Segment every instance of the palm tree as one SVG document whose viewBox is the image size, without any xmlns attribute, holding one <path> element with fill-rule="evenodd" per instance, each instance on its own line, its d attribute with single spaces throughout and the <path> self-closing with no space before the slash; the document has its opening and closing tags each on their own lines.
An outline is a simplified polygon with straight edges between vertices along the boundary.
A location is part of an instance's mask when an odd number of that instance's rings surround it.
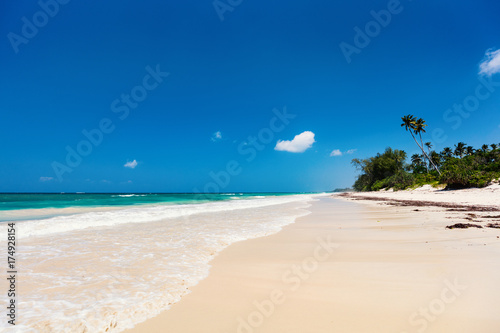
<svg viewBox="0 0 500 333">
<path fill-rule="evenodd" d="M 423 171 L 423 167 L 427 165 L 426 164 L 422 159 L 423 155 L 417 154 L 413 154 L 411 157 L 411 163 L 412 161 L 411 168 L 413 171 L 413 173 L 419 173 Z"/>
<path fill-rule="evenodd" d="M 415 134 L 418 134 L 420 139 L 421 145 L 423 148 L 424 146 L 422 139 L 421 133 L 426 133 L 425 128 L 427 125 L 425 124 L 425 120 L 421 119 L 423 118 L 419 118 L 415 120 L 415 125 L 413 131 L 414 129 Z"/>
<path fill-rule="evenodd" d="M 489 150 L 489 146 L 487 144 L 483 144 L 481 148 L 481 149 L 483 152 L 487 152 Z"/>
<path fill-rule="evenodd" d="M 466 149 L 466 154 L 469 156 L 473 155 L 475 150 L 474 149 L 472 146 L 467 146 Z"/>
<path fill-rule="evenodd" d="M 426 146 L 428 151 L 428 155 L 430 158 L 431 161 L 435 163 L 436 160 L 432 158 L 431 150 L 432 146 L 432 143 L 430 142 L 426 142 L 425 145 Z"/>
<path fill-rule="evenodd" d="M 400 119 L 404 122 L 401 125 L 401 127 L 405 127 L 405 130 L 410 132 L 411 135 L 417 145 L 422 151 L 425 155 L 423 148 L 418 142 L 413 133 L 414 130 L 415 132 L 416 124 L 416 119 L 413 115 L 409 114 L 409 115 L 404 116 Z"/>
<path fill-rule="evenodd" d="M 497 149 L 497 145 L 496 144 L 492 144 L 489 146 L 493 149 L 491 150 L 496 150 Z"/>
<path fill-rule="evenodd" d="M 417 154 L 413 154 L 411 157 L 412 164 L 414 164 L 416 166 L 421 166 L 422 164 L 422 160 L 421 155 Z"/>
<path fill-rule="evenodd" d="M 439 170 L 435 164 L 427 154 L 423 148 L 423 143 L 421 134 L 427 132 L 425 131 L 426 123 L 425 125 L 425 120 L 421 118 L 417 119 L 412 115 L 408 115 L 408 116 L 402 118 L 403 122 L 404 123 L 400 126 L 405 126 L 407 130 L 408 128 L 406 124 L 407 119 L 411 119 L 412 121 L 412 126 L 411 128 L 415 134 L 418 134 L 420 138 L 421 145 L 419 145 L 412 133 L 412 137 L 413 136 L 415 141 L 422 151 L 424 155 L 430 163 L 438 173 L 440 176 L 441 174 Z"/>
<path fill-rule="evenodd" d="M 462 142 L 459 142 L 459 143 L 455 145 L 455 148 L 454 152 L 455 156 L 462 158 L 465 153 L 466 147 L 466 143 Z"/>
<path fill-rule="evenodd" d="M 414 116 L 409 114 L 401 118 L 403 122 L 401 125 L 402 128 L 404 126 L 407 131 L 410 129 L 413 130 L 414 128 L 414 124 L 416 120 L 416 119 Z"/>
<path fill-rule="evenodd" d="M 446 158 L 451 158 L 453 153 L 453 152 L 450 147 L 445 147 L 441 153 L 442 156 Z"/>
<path fill-rule="evenodd" d="M 441 164 L 441 155 L 439 154 L 435 151 L 431 151 L 430 154 L 430 156 L 432 160 L 435 164 L 440 166 Z"/>
</svg>

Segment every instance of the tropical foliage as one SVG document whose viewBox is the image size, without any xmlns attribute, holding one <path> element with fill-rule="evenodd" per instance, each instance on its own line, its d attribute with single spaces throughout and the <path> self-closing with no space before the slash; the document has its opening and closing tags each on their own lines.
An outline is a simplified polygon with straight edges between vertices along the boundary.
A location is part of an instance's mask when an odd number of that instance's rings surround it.
<svg viewBox="0 0 500 333">
<path fill-rule="evenodd" d="M 368 191 L 383 188 L 391 185 L 395 186 L 398 182 L 395 180 L 399 180 L 401 174 L 405 173 L 404 169 L 405 165 L 406 154 L 404 151 L 387 148 L 383 154 L 378 154 L 374 157 L 362 160 L 358 159 L 353 159 L 352 164 L 358 168 L 362 173 L 358 178 L 353 186 L 354 189 L 360 191 Z"/>
<path fill-rule="evenodd" d="M 500 144 L 485 144 L 477 149 L 462 142 L 458 142 L 453 148 L 445 147 L 439 152 L 432 150 L 432 142 L 423 143 L 422 136 L 427 126 L 422 118 L 417 118 L 412 115 L 402 116 L 402 126 L 409 132 L 423 154 L 413 154 L 410 158 L 411 163 L 406 163 L 406 152 L 388 147 L 383 153 L 367 159 L 353 159 L 352 164 L 361 172 L 353 186 L 356 191 L 371 191 L 392 188 L 396 190 L 427 184 L 442 184 L 449 188 L 482 187 L 487 186 L 495 179 L 500 179 Z"/>
<path fill-rule="evenodd" d="M 400 127 L 405 127 L 406 131 L 409 131 L 415 142 L 421 150 L 424 156 L 438 173 L 440 172 L 435 164 L 432 160 L 427 154 L 424 149 L 424 145 L 422 139 L 422 133 L 426 133 L 425 128 L 427 126 L 422 118 L 417 118 L 412 115 L 408 115 L 401 118 L 403 122 Z M 419 135 L 420 141 L 420 145 L 415 137 L 415 135 Z M 429 150 L 432 143 L 428 142 L 428 146 Z"/>
</svg>

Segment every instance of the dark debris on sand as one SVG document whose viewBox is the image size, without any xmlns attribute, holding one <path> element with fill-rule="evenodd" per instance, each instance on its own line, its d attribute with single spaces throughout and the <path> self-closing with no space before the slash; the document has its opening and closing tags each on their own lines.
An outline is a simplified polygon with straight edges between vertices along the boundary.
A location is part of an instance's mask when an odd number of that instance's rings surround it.
<svg viewBox="0 0 500 333">
<path fill-rule="evenodd" d="M 466 229 L 471 227 L 480 228 L 484 228 L 481 226 L 476 224 L 464 223 L 456 223 L 456 224 L 448 226 L 445 227 L 448 229 Z"/>
<path fill-rule="evenodd" d="M 427 207 L 438 207 L 447 208 L 448 211 L 480 212 L 499 212 L 500 208 L 490 206 L 470 205 L 455 204 L 451 203 L 441 202 L 409 200 L 394 199 L 386 198 L 380 198 L 365 196 L 355 196 L 349 193 L 343 193 L 338 196 L 349 198 L 356 200 L 360 200 L 381 201 L 387 204 L 397 206 Z"/>
</svg>

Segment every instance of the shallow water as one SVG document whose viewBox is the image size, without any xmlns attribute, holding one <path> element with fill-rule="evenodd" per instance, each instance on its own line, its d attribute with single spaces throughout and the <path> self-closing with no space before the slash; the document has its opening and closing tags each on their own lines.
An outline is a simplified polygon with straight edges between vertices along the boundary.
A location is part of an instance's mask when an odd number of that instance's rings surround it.
<svg viewBox="0 0 500 333">
<path fill-rule="evenodd" d="M 170 307 L 209 273 L 209 261 L 220 251 L 232 243 L 274 233 L 300 216 L 308 214 L 305 209 L 313 198 L 310 194 L 221 201 L 198 204 L 145 206 L 53 217 L 49 219 L 17 222 L 18 246 L 17 254 L 19 303 L 17 331 L 26 332 L 90 332 L 121 331 L 149 318 Z M 6 290 L 6 283 L 2 282 L 2 290 Z M 0 246 L 6 246 L 5 242 L 0 242 Z M 2 224 L 1 232 L 6 233 Z"/>
</svg>

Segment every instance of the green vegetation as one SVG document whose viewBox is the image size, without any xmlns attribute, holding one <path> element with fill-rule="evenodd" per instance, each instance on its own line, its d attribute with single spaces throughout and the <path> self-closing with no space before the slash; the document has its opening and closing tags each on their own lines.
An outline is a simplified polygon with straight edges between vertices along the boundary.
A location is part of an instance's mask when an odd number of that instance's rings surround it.
<svg viewBox="0 0 500 333">
<path fill-rule="evenodd" d="M 353 159 L 351 163 L 361 171 L 353 187 L 356 191 L 373 191 L 392 188 L 398 190 L 430 184 L 434 186 L 444 185 L 449 188 L 485 187 L 500 176 L 500 144 L 483 145 L 480 149 L 475 149 L 463 142 L 457 143 L 454 148 L 446 147 L 439 153 L 433 150 L 430 142 L 423 143 L 422 136 L 427 126 L 422 118 L 417 119 L 412 115 L 403 116 L 401 125 L 409 132 L 422 153 L 412 155 L 410 164 L 406 163 L 406 153 L 401 150 L 387 148 L 384 153 L 363 160 Z M 420 144 L 416 137 L 420 138 Z"/>
<path fill-rule="evenodd" d="M 416 118 L 412 115 L 408 115 L 401 118 L 403 122 L 400 127 L 405 127 L 406 131 L 409 131 L 415 142 L 421 150 L 424 156 L 439 174 L 440 174 L 439 170 L 431 158 L 427 154 L 424 149 L 424 145 L 422 139 L 422 133 L 426 133 L 425 128 L 427 126 L 422 118 Z M 419 135 L 421 144 L 419 144 L 414 135 Z M 426 144 L 430 150 L 431 144 L 432 143 L 428 142 Z"/>
<path fill-rule="evenodd" d="M 358 191 L 364 191 L 377 190 L 388 187 L 399 187 L 403 185 L 408 174 L 405 171 L 405 164 L 406 154 L 404 151 L 387 148 L 383 154 L 378 154 L 374 157 L 362 160 L 357 159 L 353 159 L 352 162 L 362 173 L 354 183 L 353 188 Z"/>
<path fill-rule="evenodd" d="M 332 191 L 334 193 L 352 192 L 355 190 L 352 188 L 337 188 Z"/>
</svg>

